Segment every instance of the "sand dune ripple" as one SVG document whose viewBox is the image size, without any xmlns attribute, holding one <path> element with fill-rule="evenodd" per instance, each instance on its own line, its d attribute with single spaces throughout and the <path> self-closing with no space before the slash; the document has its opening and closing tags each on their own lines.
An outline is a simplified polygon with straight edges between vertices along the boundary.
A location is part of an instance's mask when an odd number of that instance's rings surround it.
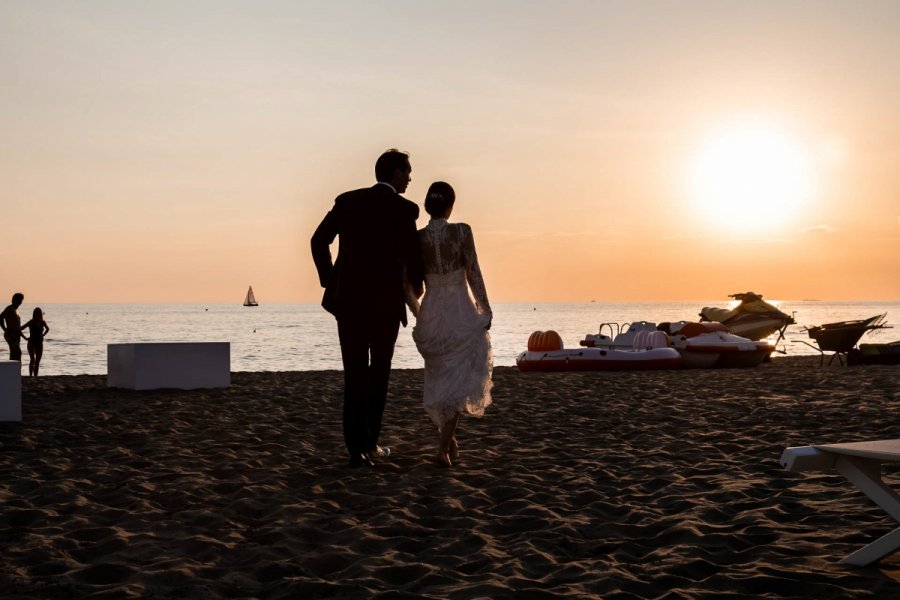
<svg viewBox="0 0 900 600">
<path fill-rule="evenodd" d="M 0 424 L 0 595 L 21 598 L 596 598 L 900 598 L 900 556 L 865 569 L 840 566 L 840 557 L 892 529 L 890 519 L 835 473 L 790 474 L 776 462 L 784 446 L 898 436 L 898 372 L 895 366 L 819 367 L 817 359 L 791 358 L 747 370 L 628 373 L 522 374 L 511 368 L 495 369 L 494 404 L 484 419 L 463 419 L 460 431 L 461 459 L 449 472 L 432 465 L 435 431 L 420 406 L 421 370 L 395 371 L 382 440 L 394 453 L 372 470 L 347 470 L 340 423 L 342 373 L 335 371 L 295 373 L 235 373 L 229 390 L 132 392 L 106 389 L 103 376 L 55 377 L 23 380 L 24 422 Z"/>
</svg>

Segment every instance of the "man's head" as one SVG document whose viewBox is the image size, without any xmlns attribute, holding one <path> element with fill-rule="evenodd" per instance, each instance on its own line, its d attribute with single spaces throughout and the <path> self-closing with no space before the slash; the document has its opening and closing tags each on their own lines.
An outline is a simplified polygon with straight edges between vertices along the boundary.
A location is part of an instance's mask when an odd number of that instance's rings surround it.
<svg viewBox="0 0 900 600">
<path fill-rule="evenodd" d="M 382 154 L 377 160 L 375 168 L 376 179 L 378 182 L 389 183 L 395 188 L 398 193 L 405 192 L 411 179 L 410 175 L 411 169 L 408 153 L 403 152 L 396 149 L 390 149 Z"/>
<path fill-rule="evenodd" d="M 21 305 L 24 300 L 24 295 L 21 293 L 15 293 L 12 297 L 12 305 L 17 308 Z"/>
</svg>

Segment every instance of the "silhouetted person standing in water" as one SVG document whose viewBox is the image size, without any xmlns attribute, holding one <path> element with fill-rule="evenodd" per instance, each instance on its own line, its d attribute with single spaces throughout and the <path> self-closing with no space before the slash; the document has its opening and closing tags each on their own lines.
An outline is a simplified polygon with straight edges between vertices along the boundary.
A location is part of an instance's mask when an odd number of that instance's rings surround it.
<svg viewBox="0 0 900 600">
<path fill-rule="evenodd" d="M 352 468 L 374 465 L 373 458 L 388 456 L 390 450 L 378 445 L 390 374 L 392 358 L 400 324 L 407 325 L 403 283 L 404 268 L 415 294 L 421 295 L 424 277 L 422 258 L 416 227 L 419 209 L 416 204 L 400 196 L 409 185 L 411 169 L 408 154 L 392 149 L 381 155 L 375 165 L 376 185 L 339 195 L 311 238 L 311 249 L 321 285 L 325 290 L 321 306 L 336 317 L 344 371 L 343 433 Z M 333 263 L 330 248 L 335 238 L 339 238 L 338 258 Z"/>
<path fill-rule="evenodd" d="M 49 327 L 43 317 L 42 309 L 38 307 L 34 309 L 32 319 L 22 326 L 22 334 L 28 342 L 27 347 L 30 359 L 29 368 L 29 376 L 38 376 L 40 361 L 42 357 L 44 337 L 49 331 Z M 29 334 L 25 335 L 27 329 Z"/>
<path fill-rule="evenodd" d="M 23 293 L 15 293 L 12 297 L 12 303 L 5 308 L 0 315 L 0 327 L 3 331 L 4 338 L 8 344 L 10 349 L 10 360 L 21 362 L 22 353 L 20 345 L 21 333 L 21 320 L 17 310 L 25 299 Z"/>
</svg>

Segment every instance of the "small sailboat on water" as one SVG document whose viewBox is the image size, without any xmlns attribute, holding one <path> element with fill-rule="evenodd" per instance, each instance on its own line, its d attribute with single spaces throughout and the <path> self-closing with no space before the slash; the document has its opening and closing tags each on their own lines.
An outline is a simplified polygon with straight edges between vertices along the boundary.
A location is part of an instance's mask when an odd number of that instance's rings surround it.
<svg viewBox="0 0 900 600">
<path fill-rule="evenodd" d="M 246 296 L 243 303 L 243 306 L 248 307 L 255 307 L 259 305 L 256 300 L 251 286 L 249 286 Z"/>
</svg>

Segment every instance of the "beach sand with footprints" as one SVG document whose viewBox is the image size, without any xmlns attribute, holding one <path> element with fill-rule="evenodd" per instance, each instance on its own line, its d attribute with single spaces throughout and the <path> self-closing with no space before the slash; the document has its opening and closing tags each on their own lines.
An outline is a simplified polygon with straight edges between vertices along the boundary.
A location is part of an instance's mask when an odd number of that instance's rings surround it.
<svg viewBox="0 0 900 600">
<path fill-rule="evenodd" d="M 900 437 L 897 366 L 820 367 L 818 357 L 778 358 L 755 369 L 600 373 L 521 373 L 509 366 L 495 369 L 494 402 L 483 419 L 465 418 L 460 427 L 461 458 L 449 472 L 432 464 L 437 434 L 421 408 L 422 370 L 397 370 L 393 375 L 382 440 L 393 452 L 373 469 L 348 470 L 341 432 L 341 371 L 234 373 L 230 389 L 138 392 L 106 388 L 106 376 L 62 376 L 23 380 L 23 422 L 0 424 L 0 592 L 3 598 L 750 598 L 900 598 L 900 554 L 865 569 L 839 565 L 840 558 L 897 526 L 837 473 L 787 473 L 777 462 L 785 446 Z M 900 480 L 900 469 L 885 468 L 888 482 Z"/>
</svg>

